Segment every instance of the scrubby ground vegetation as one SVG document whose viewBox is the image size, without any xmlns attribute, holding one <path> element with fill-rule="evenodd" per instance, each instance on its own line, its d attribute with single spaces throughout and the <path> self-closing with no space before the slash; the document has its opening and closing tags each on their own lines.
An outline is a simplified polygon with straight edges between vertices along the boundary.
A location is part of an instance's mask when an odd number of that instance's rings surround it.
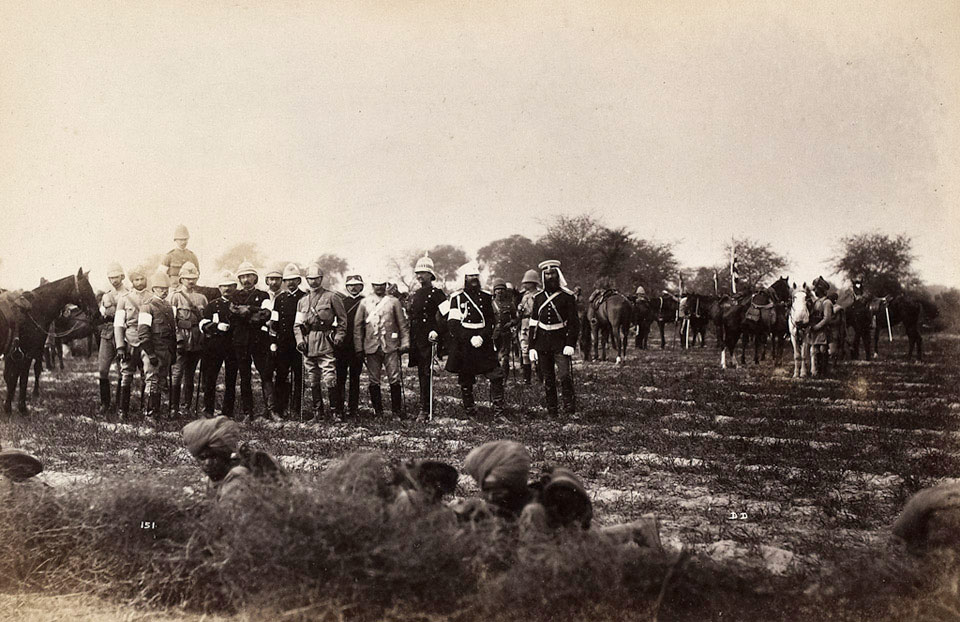
<svg viewBox="0 0 960 622">
<path fill-rule="evenodd" d="M 7 593 L 90 594 L 147 609 L 215 614 L 236 619 L 658 619 L 662 620 L 745 619 L 956 619 L 960 614 L 960 561 L 950 551 L 915 559 L 889 540 L 889 527 L 905 500 L 918 489 L 960 474 L 956 440 L 960 413 L 960 340 L 931 336 L 923 365 L 902 359 L 905 343 L 884 344 L 880 361 L 843 363 L 834 378 L 795 382 L 768 364 L 721 372 L 714 350 L 631 352 L 626 364 L 577 363 L 580 416 L 548 421 L 538 388 L 509 384 L 510 421 L 451 419 L 458 407 L 453 379 L 440 375 L 437 422 L 429 424 L 366 420 L 315 428 L 296 423 L 258 423 L 244 427 L 245 435 L 279 458 L 293 476 L 277 490 L 252 490 L 242 507 L 213 505 L 200 472 L 180 443 L 180 422 L 161 422 L 158 429 L 97 421 L 93 364 L 70 360 L 65 373 L 46 375 L 43 401 L 32 406 L 31 417 L 0 424 L 2 444 L 27 448 L 45 461 L 48 486 L 18 487 L 7 493 L 0 509 L 0 590 Z M 563 533 L 548 539 L 528 539 L 496 521 L 463 530 L 441 512 L 399 517 L 373 493 L 373 474 L 362 469 L 349 473 L 331 467 L 348 451 L 379 451 L 389 459 L 440 458 L 459 467 L 469 449 L 493 438 L 514 438 L 529 447 L 537 470 L 550 463 L 566 466 L 580 475 L 593 495 L 596 524 L 611 524 L 656 511 L 669 555 L 657 558 L 639 549 L 617 548 L 590 533 Z M 472 480 L 461 477 L 459 495 L 476 494 Z M 415 377 L 407 375 L 407 397 L 411 399 Z"/>
</svg>

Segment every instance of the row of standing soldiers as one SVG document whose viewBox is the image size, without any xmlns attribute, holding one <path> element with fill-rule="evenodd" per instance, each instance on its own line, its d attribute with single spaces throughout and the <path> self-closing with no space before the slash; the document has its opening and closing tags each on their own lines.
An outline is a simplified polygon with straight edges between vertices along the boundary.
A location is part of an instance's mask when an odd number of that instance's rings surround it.
<svg viewBox="0 0 960 622">
<path fill-rule="evenodd" d="M 251 418 L 262 416 L 277 420 L 295 414 L 305 421 L 325 416 L 324 392 L 334 420 L 358 416 L 360 371 L 367 369 L 370 402 L 376 416 L 384 412 L 384 389 L 388 390 L 392 413 L 405 417 L 401 379 L 401 354 L 408 353 L 408 366 L 418 368 L 421 419 L 426 417 L 432 401 L 432 370 L 439 351 L 447 353 L 446 370 L 457 375 L 465 415 L 474 414 L 473 388 L 477 375 L 489 379 L 494 413 L 504 414 L 504 385 L 514 333 L 519 332 L 524 380 L 529 384 L 534 363 L 543 381 L 549 414 L 558 413 L 558 381 L 566 412 L 576 411 L 570 363 L 579 328 L 575 297 L 567 288 L 557 261 L 542 262 L 543 290 L 533 270 L 525 274 L 521 304 L 505 302 L 503 283 L 495 283 L 495 295 L 480 289 L 479 267 L 472 262 L 462 267 L 463 287 L 449 297 L 433 285 L 436 275 L 431 258 L 421 257 L 414 268 L 420 286 L 411 297 L 406 311 L 396 296 L 386 295 L 386 278 L 373 277 L 371 294 L 363 295 L 364 283 L 360 275 L 347 275 L 344 294 L 323 288 L 323 271 L 314 263 L 306 270 L 307 291 L 300 290 L 301 274 L 295 263 L 266 272 L 267 291 L 256 287 L 259 276 L 252 263 L 242 262 L 235 275 L 227 271 L 218 275 L 218 295 L 208 297 L 197 287 L 198 269 L 189 259 L 177 267 L 178 275 L 130 273 L 132 289 L 125 288 L 123 268 L 114 263 L 107 272 L 112 289 L 101 298 L 101 313 L 108 322 L 101 330 L 100 369 L 101 412 L 111 410 L 110 367 L 116 357 L 120 365 L 118 408 L 122 418 L 129 415 L 133 377 L 139 368 L 144 376 L 144 415 L 159 415 L 163 392 L 168 391 L 170 411 L 185 416 L 200 393 L 194 381 L 199 365 L 203 390 L 203 413 L 209 417 L 215 413 L 218 378 L 222 367 L 226 375 L 221 412 L 233 418 L 236 408 L 236 383 L 239 375 L 242 413 Z M 264 411 L 254 412 L 252 366 L 260 375 Z M 303 413 L 301 398 L 308 385 L 313 407 Z"/>
</svg>

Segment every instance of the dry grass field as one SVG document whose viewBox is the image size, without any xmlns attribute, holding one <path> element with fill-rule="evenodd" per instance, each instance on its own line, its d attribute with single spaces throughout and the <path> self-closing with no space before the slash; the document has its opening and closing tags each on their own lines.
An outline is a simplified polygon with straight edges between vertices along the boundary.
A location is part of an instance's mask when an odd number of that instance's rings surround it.
<svg viewBox="0 0 960 622">
<path fill-rule="evenodd" d="M 19 610 L 25 619 L 56 619 L 56 594 L 72 594 L 62 607 L 77 607 L 77 619 L 97 619 L 96 607 L 113 608 L 101 619 L 197 619 L 202 612 L 230 619 L 690 619 L 954 619 L 960 617 L 956 560 L 947 552 L 935 559 L 913 560 L 889 539 L 889 527 L 906 499 L 920 488 L 960 475 L 960 340 L 943 335 L 926 338 L 924 364 L 905 360 L 906 342 L 882 343 L 880 360 L 842 362 L 831 378 L 796 380 L 769 362 L 722 371 L 715 349 L 629 351 L 626 363 L 576 362 L 579 415 L 548 420 L 539 387 L 508 381 L 509 418 L 495 421 L 484 407 L 472 422 L 454 417 L 460 406 L 453 377 L 439 374 L 437 416 L 431 424 L 372 419 L 368 410 L 360 422 L 317 425 L 260 421 L 244 426 L 244 435 L 280 459 L 297 481 L 270 501 L 258 500 L 242 515 L 229 515 L 208 502 L 202 475 L 180 443 L 181 421 L 115 423 L 98 420 L 94 362 L 68 358 L 67 371 L 43 374 L 41 401 L 32 403 L 30 416 L 0 423 L 0 443 L 30 450 L 45 462 L 44 486 L 9 491 L 0 518 L 0 618 Z M 519 440 L 531 450 L 535 472 L 547 464 L 563 465 L 581 475 L 592 495 L 596 525 L 613 524 L 656 512 L 670 557 L 654 560 L 637 551 L 618 551 L 582 534 L 563 534 L 548 542 L 520 542 L 503 525 L 465 534 L 428 516 L 399 524 L 358 498 L 339 498 L 323 477 L 349 451 L 378 451 L 390 458 L 439 458 L 459 467 L 470 448 L 497 437 Z M 415 407 L 415 372 L 404 369 L 408 407 Z M 461 476 L 459 495 L 475 494 L 474 482 Z M 141 520 L 158 526 L 137 534 Z M 476 393 L 482 405 L 487 389 L 481 383 Z"/>
</svg>

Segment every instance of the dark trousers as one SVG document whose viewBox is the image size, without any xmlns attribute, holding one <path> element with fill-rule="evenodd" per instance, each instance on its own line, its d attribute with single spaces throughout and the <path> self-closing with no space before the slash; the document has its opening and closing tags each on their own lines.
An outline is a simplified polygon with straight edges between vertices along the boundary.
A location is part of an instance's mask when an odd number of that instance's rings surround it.
<svg viewBox="0 0 960 622">
<path fill-rule="evenodd" d="M 575 411 L 575 398 L 571 370 L 571 357 L 545 350 L 538 351 L 539 358 L 538 363 L 544 383 L 546 403 L 548 412 L 555 414 L 558 409 L 558 398 L 557 385 L 559 381 L 563 396 L 564 409 L 571 413 Z"/>
<path fill-rule="evenodd" d="M 284 413 L 289 405 L 291 413 L 300 414 L 303 384 L 303 365 L 301 353 L 294 347 L 287 348 L 285 347 L 277 351 L 275 359 L 276 365 L 276 390 L 277 412 Z M 292 385 L 291 382 L 291 370 L 292 372 Z"/>
<path fill-rule="evenodd" d="M 241 407 L 246 414 L 253 414 L 254 402 L 252 387 L 252 374 L 251 361 L 255 367 L 260 377 L 265 409 L 274 412 L 276 408 L 273 378 L 273 360 L 269 351 L 266 347 L 255 346 L 235 347 L 237 370 L 240 380 Z"/>
<path fill-rule="evenodd" d="M 231 345 L 227 344 L 211 344 L 205 349 L 202 367 L 204 371 L 204 412 L 208 415 L 212 415 L 215 410 L 217 382 L 221 367 L 225 367 L 225 390 L 222 407 L 222 413 L 231 418 L 234 412 L 237 371 L 236 359 Z"/>
<path fill-rule="evenodd" d="M 349 394 L 347 402 L 350 413 L 356 413 L 359 405 L 360 377 L 364 363 L 363 356 L 350 350 L 342 353 L 338 351 L 335 356 L 336 384 L 336 396 L 339 403 L 333 406 L 343 413 L 344 400 L 349 377 Z"/>
<path fill-rule="evenodd" d="M 420 359 L 417 360 L 417 369 L 420 393 L 420 411 L 423 413 L 429 413 L 430 389 L 430 381 L 431 367 L 432 361 Z"/>
</svg>

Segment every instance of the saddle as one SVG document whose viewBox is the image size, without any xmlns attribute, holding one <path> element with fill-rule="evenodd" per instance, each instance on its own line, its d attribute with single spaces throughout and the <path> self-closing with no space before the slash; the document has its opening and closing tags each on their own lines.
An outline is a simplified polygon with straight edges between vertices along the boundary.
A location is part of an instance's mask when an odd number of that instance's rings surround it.
<svg viewBox="0 0 960 622">
<path fill-rule="evenodd" d="M 598 310 L 601 305 L 608 299 L 620 293 L 616 288 L 608 288 L 606 289 L 598 289 L 591 293 L 589 300 L 595 310 Z"/>
<path fill-rule="evenodd" d="M 13 344 L 17 339 L 18 332 L 17 328 L 19 323 L 32 307 L 31 302 L 25 294 L 24 290 L 13 290 L 0 293 L 0 321 L 5 321 L 9 327 L 8 339 L 6 343 L 0 343 L 0 355 L 7 353 Z"/>
</svg>

